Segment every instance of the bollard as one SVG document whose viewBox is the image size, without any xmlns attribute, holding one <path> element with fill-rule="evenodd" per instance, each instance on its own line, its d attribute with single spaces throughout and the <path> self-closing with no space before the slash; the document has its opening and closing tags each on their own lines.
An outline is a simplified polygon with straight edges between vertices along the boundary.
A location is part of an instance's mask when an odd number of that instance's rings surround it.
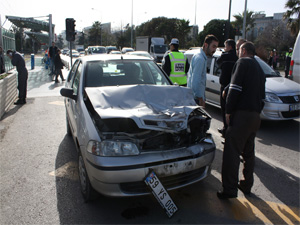
<svg viewBox="0 0 300 225">
<path fill-rule="evenodd" d="M 31 68 L 33 71 L 34 67 L 34 54 L 31 54 Z"/>
</svg>

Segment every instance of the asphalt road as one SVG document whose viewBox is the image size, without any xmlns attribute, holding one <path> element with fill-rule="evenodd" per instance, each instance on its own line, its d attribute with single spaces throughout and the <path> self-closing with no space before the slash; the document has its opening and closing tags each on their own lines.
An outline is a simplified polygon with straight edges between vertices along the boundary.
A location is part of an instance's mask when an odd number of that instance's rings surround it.
<svg viewBox="0 0 300 225">
<path fill-rule="evenodd" d="M 179 209 L 170 220 L 153 196 L 133 198 L 109 198 L 101 196 L 95 201 L 88 204 L 84 203 L 80 193 L 77 169 L 77 157 L 75 147 L 71 138 L 66 136 L 65 113 L 63 98 L 58 94 L 63 83 L 55 84 L 42 67 L 36 67 L 31 73 L 28 82 L 28 100 L 26 105 L 20 106 L 12 106 L 0 122 L 0 176 L 1 180 L 0 199 L 0 224 L 300 224 L 299 197 L 300 172 L 299 165 L 299 120 L 276 122 L 263 122 L 256 140 L 256 159 L 255 182 L 252 197 L 246 197 L 239 191 L 237 199 L 223 201 L 216 198 L 216 192 L 221 186 L 221 167 L 223 146 L 217 128 L 221 126 L 221 120 L 220 109 L 209 106 L 205 107 L 213 119 L 209 132 L 213 134 L 217 147 L 216 156 L 213 164 L 212 173 L 207 179 L 194 185 L 178 190 L 169 193 Z"/>
</svg>

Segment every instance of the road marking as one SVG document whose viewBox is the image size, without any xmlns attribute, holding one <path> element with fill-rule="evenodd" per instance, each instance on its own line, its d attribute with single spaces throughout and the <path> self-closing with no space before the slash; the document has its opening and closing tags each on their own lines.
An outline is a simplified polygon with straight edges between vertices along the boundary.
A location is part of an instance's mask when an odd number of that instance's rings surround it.
<svg viewBox="0 0 300 225">
<path fill-rule="evenodd" d="M 49 102 L 49 104 L 57 105 L 64 106 L 64 101 L 52 101 L 54 102 Z"/>
<path fill-rule="evenodd" d="M 300 179 L 300 173 L 289 168 L 284 166 L 281 164 L 267 157 L 262 154 L 255 152 L 255 156 L 268 164 L 281 169 L 288 173 L 289 173 L 294 176 Z M 219 132 L 213 130 L 209 130 L 209 132 L 213 134 L 213 138 L 218 141 L 222 139 Z M 223 151 L 223 149 L 219 149 L 222 151 Z"/>
<path fill-rule="evenodd" d="M 251 219 L 252 222 L 254 218 L 249 217 L 249 211 L 252 211 L 253 215 L 260 220 L 265 224 L 275 224 L 282 223 L 292 225 L 300 222 L 300 217 L 294 213 L 300 209 L 293 207 L 295 208 L 279 203 L 271 202 L 269 201 L 258 200 L 251 198 L 240 198 L 235 199 L 239 202 L 233 201 L 232 208 L 234 215 L 235 219 L 242 221 Z M 244 207 L 240 207 L 240 204 L 237 202 L 241 203 Z M 283 221 L 277 221 L 281 219 Z M 292 208 L 295 210 L 293 212 Z"/>
<path fill-rule="evenodd" d="M 78 180 L 78 166 L 77 162 L 71 161 L 58 168 L 54 171 L 50 172 L 49 175 L 52 176 L 58 177 L 65 178 L 72 180 Z"/>
</svg>

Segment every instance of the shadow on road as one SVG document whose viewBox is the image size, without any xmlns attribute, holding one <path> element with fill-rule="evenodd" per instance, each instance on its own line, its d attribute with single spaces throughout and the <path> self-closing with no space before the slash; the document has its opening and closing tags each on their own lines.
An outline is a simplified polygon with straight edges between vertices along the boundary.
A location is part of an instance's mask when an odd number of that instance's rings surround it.
<svg viewBox="0 0 300 225">
<path fill-rule="evenodd" d="M 293 151 L 299 152 L 300 150 L 299 148 L 300 122 L 299 120 L 275 121 L 269 121 L 263 120 L 261 124 L 260 130 L 258 131 L 257 136 L 260 140 L 258 141 L 265 145 L 273 145 L 280 146 Z M 272 140 L 272 142 L 269 141 Z"/>
<path fill-rule="evenodd" d="M 101 196 L 95 201 L 88 203 L 84 203 L 80 190 L 78 175 L 77 152 L 72 138 L 66 135 L 60 144 L 57 155 L 55 165 L 57 200 L 57 207 L 61 224 L 168 224 L 247 224 L 251 223 L 260 224 L 266 223 L 257 213 L 254 209 L 258 209 L 262 215 L 274 224 L 286 223 L 275 209 L 271 207 L 270 202 L 255 195 L 255 190 L 251 197 L 244 198 L 242 193 L 239 191 L 239 198 L 228 200 L 219 200 L 215 194 L 222 187 L 219 176 L 221 172 L 222 154 L 222 150 L 217 150 L 213 168 L 217 173 L 212 172 L 213 174 L 203 181 L 187 187 L 169 192 L 170 195 L 180 210 L 170 219 L 169 219 L 159 204 L 153 196 L 114 198 Z M 283 171 L 273 167 L 258 159 L 257 158 L 256 174 L 267 189 L 281 202 L 291 206 L 292 213 L 287 210 L 287 207 L 280 209 L 282 213 L 292 221 L 297 222 L 293 214 L 298 215 L 297 208 L 299 209 L 299 190 L 296 188 L 300 180 Z"/>
</svg>

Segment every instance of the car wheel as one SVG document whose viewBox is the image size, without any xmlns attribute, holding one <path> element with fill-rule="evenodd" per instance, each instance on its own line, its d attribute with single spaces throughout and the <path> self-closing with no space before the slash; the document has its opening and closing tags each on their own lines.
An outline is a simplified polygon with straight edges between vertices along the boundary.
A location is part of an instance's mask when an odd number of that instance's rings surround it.
<svg viewBox="0 0 300 225">
<path fill-rule="evenodd" d="M 67 135 L 70 136 L 72 135 L 71 128 L 69 122 L 67 114 L 66 116 L 66 123 Z"/>
<path fill-rule="evenodd" d="M 97 197 L 97 193 L 93 188 L 91 185 L 86 169 L 82 155 L 80 154 L 78 158 L 79 176 L 81 191 L 82 194 L 84 198 L 84 201 L 87 202 L 93 200 Z"/>
</svg>

